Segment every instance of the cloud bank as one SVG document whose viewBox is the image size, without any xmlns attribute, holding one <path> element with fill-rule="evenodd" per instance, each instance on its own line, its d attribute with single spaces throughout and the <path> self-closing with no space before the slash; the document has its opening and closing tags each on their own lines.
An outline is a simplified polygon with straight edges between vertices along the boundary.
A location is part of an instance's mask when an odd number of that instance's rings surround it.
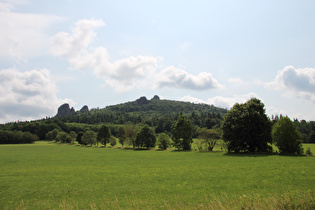
<svg viewBox="0 0 315 210">
<path fill-rule="evenodd" d="M 204 90 L 224 87 L 214 79 L 210 73 L 203 72 L 196 76 L 189 73 L 181 69 L 171 66 L 166 68 L 160 72 L 157 72 L 159 57 L 138 55 L 112 61 L 108 52 L 107 49 L 101 46 L 97 47 L 92 47 L 90 46 L 96 35 L 94 31 L 96 28 L 104 26 L 106 24 L 101 20 L 88 20 L 84 19 L 77 22 L 71 32 L 72 33 L 60 32 L 51 38 L 51 42 L 52 46 L 50 51 L 53 55 L 63 57 L 67 59 L 73 69 L 80 69 L 82 70 L 91 69 L 96 76 L 103 78 L 106 84 L 118 92 L 130 91 L 137 86 L 145 86 L 149 85 L 153 88 L 161 88 L 165 87 L 172 88 L 181 88 L 195 90 Z"/>
<path fill-rule="evenodd" d="M 185 96 L 180 99 L 181 101 L 185 101 L 195 103 L 201 103 L 208 104 L 223 108 L 227 108 L 229 109 L 236 103 L 244 103 L 248 100 L 252 98 L 260 98 L 254 93 L 250 93 L 246 94 L 240 95 L 235 95 L 232 97 L 227 97 L 217 96 L 210 98 L 207 99 L 207 101 L 204 101 L 200 99 L 190 96 Z"/>
<path fill-rule="evenodd" d="M 274 81 L 265 84 L 265 87 L 272 89 L 277 89 L 286 91 L 285 92 L 286 96 L 290 97 L 291 96 L 299 97 L 315 102 L 315 69 L 313 68 L 309 68 L 297 69 L 292 66 L 286 66 L 285 68 L 278 72 L 277 76 L 275 77 Z"/>
<path fill-rule="evenodd" d="M 57 98 L 57 88 L 55 84 L 51 79 L 49 71 L 46 69 L 26 71 L 27 72 L 20 72 L 14 69 L 6 69 L 0 71 L 0 118 L 3 122 L 1 123 L 12 121 L 16 119 L 25 120 L 36 119 L 54 115 L 59 105 L 66 102 L 74 103 L 72 102 L 74 101 L 67 99 L 62 100 Z"/>
</svg>

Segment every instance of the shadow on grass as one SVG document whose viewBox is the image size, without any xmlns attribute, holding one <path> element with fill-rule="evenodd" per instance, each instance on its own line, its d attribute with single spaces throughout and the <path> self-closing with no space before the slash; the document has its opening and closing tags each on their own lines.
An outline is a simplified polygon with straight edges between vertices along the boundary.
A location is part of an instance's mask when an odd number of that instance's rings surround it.
<svg viewBox="0 0 315 210">
<path fill-rule="evenodd" d="M 265 157 L 277 155 L 279 154 L 271 153 L 246 153 L 242 152 L 236 153 L 227 152 L 222 155 L 226 156 L 239 157 Z"/>
</svg>

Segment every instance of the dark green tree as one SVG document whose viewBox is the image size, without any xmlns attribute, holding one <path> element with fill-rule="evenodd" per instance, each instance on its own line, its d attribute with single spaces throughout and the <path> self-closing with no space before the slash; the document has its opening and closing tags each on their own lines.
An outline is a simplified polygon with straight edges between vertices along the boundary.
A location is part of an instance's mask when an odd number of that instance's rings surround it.
<svg viewBox="0 0 315 210">
<path fill-rule="evenodd" d="M 122 146 L 123 147 L 126 140 L 127 139 L 126 134 L 125 128 L 122 126 L 121 125 L 118 129 L 118 135 L 117 133 L 119 140 L 119 142 Z"/>
<path fill-rule="evenodd" d="M 135 145 L 139 147 L 146 147 L 148 149 L 155 147 L 156 140 L 156 136 L 154 131 L 148 126 L 150 125 L 145 125 L 145 126 L 141 128 L 140 132 L 138 133 L 136 138 Z"/>
<path fill-rule="evenodd" d="M 65 132 L 59 132 L 57 135 L 56 139 L 55 139 L 57 142 L 64 143 L 66 142 L 66 138 L 68 134 Z"/>
<path fill-rule="evenodd" d="M 51 141 L 56 139 L 57 136 L 59 132 L 59 130 L 55 128 L 56 129 L 52 129 L 54 130 L 48 132 L 46 135 L 46 139 Z"/>
<path fill-rule="evenodd" d="M 76 140 L 79 144 L 83 144 L 82 141 L 82 137 L 84 134 L 81 130 L 77 135 Z"/>
<path fill-rule="evenodd" d="M 69 131 L 71 132 L 67 135 L 66 139 L 66 143 L 72 143 L 73 144 L 76 139 L 77 134 L 73 131 Z"/>
<path fill-rule="evenodd" d="M 103 125 L 100 129 L 97 134 L 97 145 L 100 141 L 106 148 L 106 144 L 110 142 L 109 141 L 111 134 L 109 127 L 105 125 Z"/>
<path fill-rule="evenodd" d="M 173 128 L 173 135 L 172 137 L 174 146 L 179 149 L 187 150 L 191 150 L 191 143 L 193 142 L 192 138 L 193 134 L 193 127 L 189 120 L 187 119 L 182 115 L 181 114 L 178 118 L 178 120 L 174 123 Z"/>
<path fill-rule="evenodd" d="M 82 144 L 86 145 L 90 144 L 91 146 L 96 143 L 96 135 L 94 131 L 89 130 L 87 131 L 86 131 L 82 137 Z"/>
<path fill-rule="evenodd" d="M 274 125 L 272 129 L 272 138 L 275 144 L 279 149 L 281 154 L 301 154 L 302 152 L 302 146 L 301 141 L 302 137 L 300 133 L 296 128 L 291 120 L 287 117 L 282 117 L 284 118 L 279 119 Z"/>
<path fill-rule="evenodd" d="M 236 103 L 227 113 L 224 118 L 222 127 L 223 135 L 223 139 L 227 145 L 228 152 L 270 152 L 273 148 L 267 143 L 272 143 L 271 132 L 271 123 L 269 119 L 265 113 L 264 105 L 259 99 L 253 98 L 242 104 Z"/>
</svg>

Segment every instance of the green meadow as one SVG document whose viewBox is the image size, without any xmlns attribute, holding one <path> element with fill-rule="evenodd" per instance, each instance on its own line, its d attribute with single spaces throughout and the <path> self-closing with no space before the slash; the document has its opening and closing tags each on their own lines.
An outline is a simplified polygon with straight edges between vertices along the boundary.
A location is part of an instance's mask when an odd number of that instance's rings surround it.
<svg viewBox="0 0 315 210">
<path fill-rule="evenodd" d="M 257 208 L 262 209 L 279 208 L 288 209 L 293 208 L 311 209 L 315 207 L 315 169 L 315 158 L 308 156 L 257 155 L 239 154 L 227 154 L 223 152 L 186 152 L 172 151 L 138 150 L 115 148 L 101 148 L 70 145 L 62 145 L 49 142 L 36 142 L 35 144 L 11 145 L 0 145 L 0 209 L 145 209 L 232 209 L 246 209 Z M 310 147 L 312 152 L 315 152 L 315 145 L 304 145 L 305 148 Z"/>
</svg>

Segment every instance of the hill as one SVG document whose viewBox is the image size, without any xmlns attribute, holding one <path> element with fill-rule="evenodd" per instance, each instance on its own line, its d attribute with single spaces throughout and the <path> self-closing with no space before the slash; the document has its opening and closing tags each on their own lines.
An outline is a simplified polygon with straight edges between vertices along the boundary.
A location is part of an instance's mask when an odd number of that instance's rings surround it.
<svg viewBox="0 0 315 210">
<path fill-rule="evenodd" d="M 86 105 L 77 111 L 68 104 L 63 104 L 58 108 L 58 112 L 55 117 L 32 121 L 9 123 L 0 125 L 0 131 L 6 132 L 6 136 L 14 136 L 18 139 L 22 132 L 29 132 L 36 135 L 41 139 L 45 139 L 48 132 L 57 129 L 68 133 L 73 130 L 77 133 L 81 131 L 91 130 L 98 131 L 100 126 L 105 123 L 110 125 L 111 131 L 114 136 L 117 132 L 117 126 L 129 123 L 138 124 L 147 124 L 155 129 L 156 133 L 166 132 L 170 132 L 172 128 L 172 124 L 176 121 L 179 115 L 184 115 L 191 120 L 192 123 L 197 126 L 210 128 L 219 127 L 222 120 L 227 111 L 226 109 L 218 108 L 211 105 L 168 100 L 160 100 L 159 96 L 154 96 L 150 101 L 145 97 L 141 97 L 137 100 L 120 104 L 110 106 L 100 109 L 99 108 L 89 109 Z M 0 132 L 0 143 L 8 142 L 8 139 L 2 137 Z"/>
<path fill-rule="evenodd" d="M 168 100 L 161 100 L 159 96 L 155 96 L 150 100 L 143 96 L 138 99 L 137 100 L 120 104 L 108 106 L 102 109 L 92 109 L 88 111 L 64 112 L 70 114 L 64 115 L 60 115 L 59 113 L 55 116 L 59 119 L 64 122 L 86 123 L 90 124 L 101 123 L 124 124 L 128 122 L 154 124 L 154 121 L 163 118 L 176 119 L 180 115 L 184 115 L 188 117 L 197 118 L 202 121 L 208 118 L 216 118 L 221 119 L 226 114 L 227 110 L 206 104 L 198 104 L 187 102 Z M 61 105 L 70 109 L 70 105 Z"/>
</svg>

